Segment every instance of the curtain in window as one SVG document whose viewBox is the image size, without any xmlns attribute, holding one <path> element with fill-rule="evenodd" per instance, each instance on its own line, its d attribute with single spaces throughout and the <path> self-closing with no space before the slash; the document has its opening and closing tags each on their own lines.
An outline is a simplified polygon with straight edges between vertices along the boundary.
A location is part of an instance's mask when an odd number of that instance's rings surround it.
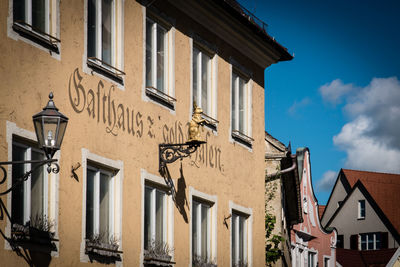
<svg viewBox="0 0 400 267">
<path fill-rule="evenodd" d="M 232 90 L 231 94 L 232 98 L 232 111 L 231 109 L 232 117 L 232 128 L 233 130 L 237 130 L 236 121 L 237 120 L 236 115 L 237 104 L 236 101 L 236 81 L 238 76 L 234 73 L 232 73 Z"/>
<path fill-rule="evenodd" d="M 100 207 L 99 214 L 100 218 L 99 219 L 99 232 L 100 234 L 103 238 L 103 242 L 107 243 L 111 233 L 110 224 L 110 189 L 111 178 L 108 174 L 100 173 L 100 202 L 99 209 Z"/>
<path fill-rule="evenodd" d="M 165 85 L 164 81 L 165 81 L 166 62 L 165 58 L 166 44 L 166 31 L 164 28 L 157 24 L 157 33 L 156 31 L 157 39 L 157 51 L 156 49 L 157 57 L 157 89 L 161 90 L 161 91 L 165 92 Z"/>
<path fill-rule="evenodd" d="M 201 255 L 199 255 L 203 258 L 207 258 L 208 254 L 208 235 L 209 237 L 208 228 L 208 215 L 209 207 L 205 206 L 207 205 L 202 204 L 201 209 Z"/>
<path fill-rule="evenodd" d="M 153 33 L 152 35 L 153 29 L 153 22 L 148 19 L 146 19 L 146 86 L 155 87 L 155 86 L 152 81 L 152 75 L 153 77 L 152 70 L 152 55 L 153 39 L 152 40 Z"/>
<path fill-rule="evenodd" d="M 163 243 L 164 241 L 164 193 L 160 191 L 156 190 L 156 234 L 155 232 L 156 241 L 159 243 Z"/>
<path fill-rule="evenodd" d="M 44 192 L 44 169 L 40 167 L 32 173 L 31 178 L 31 210 L 30 219 L 35 221 L 37 219 L 44 219 L 44 214 L 45 214 L 44 210 L 45 202 L 44 204 L 45 199 Z M 45 158 L 44 154 L 36 151 L 32 151 L 32 160 L 44 160 Z M 36 164 L 32 164 L 32 169 L 36 167 Z"/>
<path fill-rule="evenodd" d="M 200 105 L 200 99 L 198 99 L 198 83 L 199 85 L 198 78 L 198 72 L 199 56 L 200 52 L 197 48 L 193 48 L 193 67 L 192 65 L 193 71 L 192 75 L 193 77 L 193 101 L 196 102 L 196 105 Z"/>
<path fill-rule="evenodd" d="M 112 65 L 112 7 L 113 1 L 111 0 L 102 0 L 102 13 L 101 11 L 102 19 L 102 60 L 107 63 L 107 64 Z"/>
</svg>

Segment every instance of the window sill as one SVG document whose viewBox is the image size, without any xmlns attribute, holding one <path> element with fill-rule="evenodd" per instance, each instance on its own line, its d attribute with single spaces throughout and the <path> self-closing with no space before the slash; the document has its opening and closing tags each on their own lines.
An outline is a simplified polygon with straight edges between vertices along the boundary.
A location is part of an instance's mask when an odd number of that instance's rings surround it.
<svg viewBox="0 0 400 267">
<path fill-rule="evenodd" d="M 357 220 L 365 220 L 365 217 L 358 217 Z"/>
<path fill-rule="evenodd" d="M 93 57 L 89 57 L 87 60 L 87 65 L 94 71 L 100 74 L 105 76 L 110 79 L 122 85 L 124 84 L 122 76 L 126 73 L 106 63 L 99 59 Z"/>
<path fill-rule="evenodd" d="M 31 251 L 46 253 L 50 254 L 53 251 L 57 251 L 56 245 L 53 241 L 60 241 L 54 238 L 55 233 L 47 231 L 38 229 L 34 227 L 18 225 L 19 224 L 14 224 L 9 241 L 12 247 L 14 246 L 18 246 Z"/>
<path fill-rule="evenodd" d="M 175 109 L 174 102 L 178 101 L 176 99 L 153 87 L 146 87 L 145 91 L 147 96 L 150 98 L 154 101 L 165 106 L 170 109 L 173 110 Z"/>
<path fill-rule="evenodd" d="M 252 148 L 252 144 L 254 140 L 253 138 L 248 136 L 243 133 L 242 133 L 237 130 L 233 130 L 232 133 L 232 138 L 236 141 L 250 148 Z"/>
<path fill-rule="evenodd" d="M 96 260 L 97 262 L 109 264 L 111 263 L 115 263 L 117 261 L 121 261 L 121 256 L 119 255 L 123 253 L 124 252 L 118 250 L 119 245 L 117 244 L 107 244 L 86 240 L 85 255 L 86 253 L 89 257 L 90 261 Z"/>
<path fill-rule="evenodd" d="M 58 45 L 61 41 L 58 39 L 50 35 L 33 28 L 32 26 L 23 22 L 19 21 L 14 21 L 13 25 L 12 26 L 13 30 L 21 36 L 34 42 L 55 53 L 59 54 L 59 49 Z"/>
<path fill-rule="evenodd" d="M 171 266 L 175 264 L 177 263 L 170 260 L 173 258 L 170 256 L 165 256 L 161 257 L 157 255 L 146 255 L 145 253 L 143 261 L 144 266 L 155 266 L 153 265 L 160 266 Z"/>
<path fill-rule="evenodd" d="M 203 113 L 202 116 L 202 118 L 206 120 L 204 124 L 207 127 L 214 131 L 217 131 L 217 126 L 219 122 L 219 121 Z"/>
</svg>

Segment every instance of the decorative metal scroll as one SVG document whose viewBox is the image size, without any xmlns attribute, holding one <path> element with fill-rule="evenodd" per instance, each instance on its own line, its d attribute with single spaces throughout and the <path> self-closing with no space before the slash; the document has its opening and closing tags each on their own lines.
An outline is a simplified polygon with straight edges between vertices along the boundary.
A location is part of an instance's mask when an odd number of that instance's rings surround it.
<svg viewBox="0 0 400 267">
<path fill-rule="evenodd" d="M 166 165 L 174 162 L 179 159 L 182 159 L 189 156 L 191 154 L 195 152 L 200 145 L 206 143 L 203 141 L 199 141 L 195 142 L 189 142 L 178 144 L 159 144 L 159 170 L 161 174 L 163 173 L 166 166 Z"/>
<path fill-rule="evenodd" d="M 29 164 L 33 164 L 34 166 L 31 170 L 26 172 L 23 176 L 18 178 L 14 178 L 13 185 L 9 188 L 3 192 L 0 192 L 0 196 L 7 194 L 13 190 L 29 178 L 30 175 L 35 171 L 41 167 L 46 164 L 48 165 L 47 169 L 48 173 L 58 173 L 60 168 L 58 164 L 56 163 L 58 159 L 48 159 L 46 160 L 38 160 L 18 161 L 0 162 L 0 167 L 3 173 L 3 176 L 0 182 L 0 185 L 4 183 L 7 179 L 7 172 L 4 166 L 5 165 L 12 165 Z M 53 167 L 51 166 L 54 165 Z"/>
</svg>

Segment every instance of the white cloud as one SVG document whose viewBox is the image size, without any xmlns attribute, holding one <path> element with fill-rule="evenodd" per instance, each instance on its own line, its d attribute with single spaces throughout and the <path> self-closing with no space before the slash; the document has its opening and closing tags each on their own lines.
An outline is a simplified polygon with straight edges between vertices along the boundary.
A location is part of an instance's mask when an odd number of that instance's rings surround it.
<svg viewBox="0 0 400 267">
<path fill-rule="evenodd" d="M 351 84 L 343 84 L 343 83 L 340 79 L 336 79 L 329 83 L 322 85 L 319 89 L 319 91 L 324 101 L 328 102 L 335 105 L 341 103 L 343 97 L 356 90 L 357 90 L 357 88 Z"/>
<path fill-rule="evenodd" d="M 325 172 L 320 180 L 319 179 L 318 186 L 319 190 L 324 191 L 330 191 L 332 188 L 335 182 L 337 177 L 337 173 L 335 171 L 329 170 Z"/>
<path fill-rule="evenodd" d="M 384 172 L 400 172 L 400 84 L 397 78 L 394 77 L 390 78 L 374 78 L 369 85 L 360 89 L 355 95 L 347 97 L 347 103 L 343 110 L 347 113 L 352 120 L 343 126 L 340 133 L 333 137 L 334 144 L 340 149 L 345 151 L 347 155 L 345 166 L 347 168 Z"/>
<path fill-rule="evenodd" d="M 298 112 L 299 109 L 307 106 L 312 103 L 311 102 L 310 98 L 306 97 L 307 98 L 304 98 L 300 101 L 295 101 L 292 105 L 288 110 L 288 113 L 293 116 L 294 115 Z"/>
</svg>

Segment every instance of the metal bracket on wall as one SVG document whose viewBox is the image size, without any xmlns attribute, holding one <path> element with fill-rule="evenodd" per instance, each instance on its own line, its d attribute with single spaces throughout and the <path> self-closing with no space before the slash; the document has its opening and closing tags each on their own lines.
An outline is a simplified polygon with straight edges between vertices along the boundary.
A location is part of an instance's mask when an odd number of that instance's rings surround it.
<svg viewBox="0 0 400 267">
<path fill-rule="evenodd" d="M 159 171 L 162 175 L 164 172 L 164 170 L 168 164 L 172 163 L 179 159 L 183 160 L 182 159 L 189 156 L 191 154 L 195 152 L 200 145 L 205 143 L 207 142 L 201 141 L 191 141 L 193 142 L 189 142 L 177 144 L 159 144 Z"/>
</svg>

